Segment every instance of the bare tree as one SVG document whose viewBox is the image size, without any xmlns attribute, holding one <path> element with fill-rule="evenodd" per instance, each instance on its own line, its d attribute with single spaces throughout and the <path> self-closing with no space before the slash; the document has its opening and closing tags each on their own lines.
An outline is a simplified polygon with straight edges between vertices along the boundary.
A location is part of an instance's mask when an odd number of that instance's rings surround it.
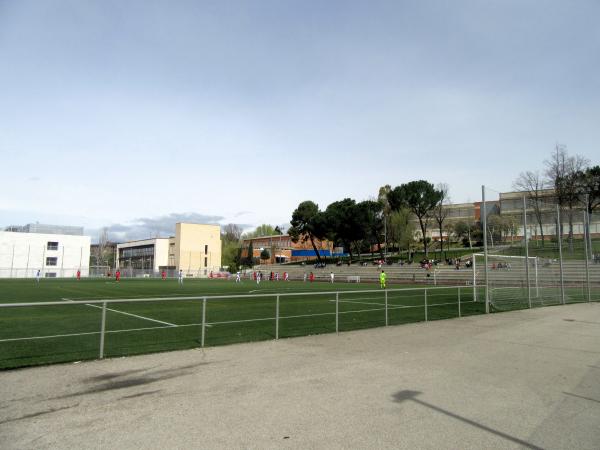
<svg viewBox="0 0 600 450">
<path fill-rule="evenodd" d="M 529 202 L 533 209 L 540 232 L 542 244 L 542 249 L 544 246 L 544 234 L 543 225 L 542 204 L 543 190 L 547 186 L 539 172 L 526 171 L 521 173 L 517 179 L 513 182 L 513 188 L 518 191 L 524 192 Z"/>
<path fill-rule="evenodd" d="M 101 266 L 106 265 L 107 258 L 106 257 L 106 253 L 108 246 L 109 241 L 108 238 L 108 229 L 104 226 L 100 231 L 99 236 L 98 243 L 94 250 L 94 257 L 97 265 Z"/>
<path fill-rule="evenodd" d="M 443 226 L 444 222 L 448 215 L 449 211 L 447 207 L 450 203 L 449 191 L 449 187 L 447 183 L 439 183 L 436 185 L 436 189 L 440 194 L 440 198 L 437 204 L 433 210 L 432 214 L 437 224 L 438 224 L 440 240 L 440 254 L 444 253 L 443 252 Z"/>
<path fill-rule="evenodd" d="M 555 152 L 549 160 L 545 161 L 546 167 L 546 175 L 549 182 L 554 188 L 557 200 L 562 209 L 567 211 L 569 227 L 568 235 L 569 251 L 573 252 L 573 219 L 574 209 L 580 202 L 580 191 L 579 174 L 585 171 L 589 165 L 589 161 L 585 158 L 579 155 L 569 156 L 564 146 L 556 145 Z"/>
</svg>

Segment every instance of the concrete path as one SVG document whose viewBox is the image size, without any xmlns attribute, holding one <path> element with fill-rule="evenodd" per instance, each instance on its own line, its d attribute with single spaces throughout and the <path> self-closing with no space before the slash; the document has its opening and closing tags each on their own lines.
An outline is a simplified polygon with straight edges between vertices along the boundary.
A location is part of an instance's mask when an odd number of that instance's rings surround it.
<svg viewBox="0 0 600 450">
<path fill-rule="evenodd" d="M 82 448 L 315 449 L 369 448 L 484 449 L 542 448 L 551 449 L 600 449 L 600 304 L 581 304 L 344 333 L 143 356 L 0 372 L 0 449 Z"/>
</svg>

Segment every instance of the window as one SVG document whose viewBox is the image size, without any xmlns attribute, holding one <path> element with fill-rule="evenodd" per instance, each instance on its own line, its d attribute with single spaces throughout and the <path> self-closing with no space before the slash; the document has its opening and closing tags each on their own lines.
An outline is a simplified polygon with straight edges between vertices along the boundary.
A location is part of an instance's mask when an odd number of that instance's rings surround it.
<svg viewBox="0 0 600 450">
<path fill-rule="evenodd" d="M 44 278 L 56 278 L 57 276 L 58 275 L 54 272 L 46 272 L 44 276 L 46 277 Z"/>
<path fill-rule="evenodd" d="M 57 264 L 57 257 L 47 257 L 46 260 L 46 266 L 56 266 Z"/>
<path fill-rule="evenodd" d="M 208 258 L 206 256 L 204 259 L 204 267 L 207 267 L 207 262 Z"/>
<path fill-rule="evenodd" d="M 49 241 L 48 243 L 47 241 L 47 250 L 58 250 L 58 242 Z"/>
<path fill-rule="evenodd" d="M 205 248 L 204 253 L 207 254 L 208 252 L 208 245 L 205 245 Z"/>
</svg>

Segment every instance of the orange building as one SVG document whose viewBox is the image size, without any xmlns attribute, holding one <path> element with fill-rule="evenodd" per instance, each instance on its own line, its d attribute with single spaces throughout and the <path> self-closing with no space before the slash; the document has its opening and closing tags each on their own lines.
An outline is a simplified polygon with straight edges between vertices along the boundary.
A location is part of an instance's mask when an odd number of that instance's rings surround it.
<svg viewBox="0 0 600 450">
<path fill-rule="evenodd" d="M 264 236 L 248 239 L 244 239 L 242 245 L 242 258 L 248 257 L 248 249 L 251 242 L 253 249 L 253 257 L 257 259 L 261 259 L 261 254 L 266 249 L 269 254 L 269 259 L 260 262 L 270 264 L 277 263 L 299 261 L 316 258 L 316 254 L 310 241 L 305 242 L 299 241 L 295 244 L 289 235 L 274 235 L 270 236 Z M 336 255 L 333 245 L 330 241 L 316 239 L 315 244 L 321 256 L 327 256 Z"/>
</svg>

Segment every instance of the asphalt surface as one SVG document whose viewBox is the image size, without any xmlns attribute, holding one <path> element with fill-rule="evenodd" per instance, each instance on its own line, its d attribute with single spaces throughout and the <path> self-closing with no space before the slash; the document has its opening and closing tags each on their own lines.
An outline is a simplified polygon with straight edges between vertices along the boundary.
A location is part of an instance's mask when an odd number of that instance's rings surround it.
<svg viewBox="0 0 600 450">
<path fill-rule="evenodd" d="M 0 372 L 0 449 L 83 448 L 314 449 L 370 448 L 485 449 L 543 448 L 548 449 L 600 449 L 600 304 L 580 304 L 351 332 L 230 346 Z"/>
</svg>

